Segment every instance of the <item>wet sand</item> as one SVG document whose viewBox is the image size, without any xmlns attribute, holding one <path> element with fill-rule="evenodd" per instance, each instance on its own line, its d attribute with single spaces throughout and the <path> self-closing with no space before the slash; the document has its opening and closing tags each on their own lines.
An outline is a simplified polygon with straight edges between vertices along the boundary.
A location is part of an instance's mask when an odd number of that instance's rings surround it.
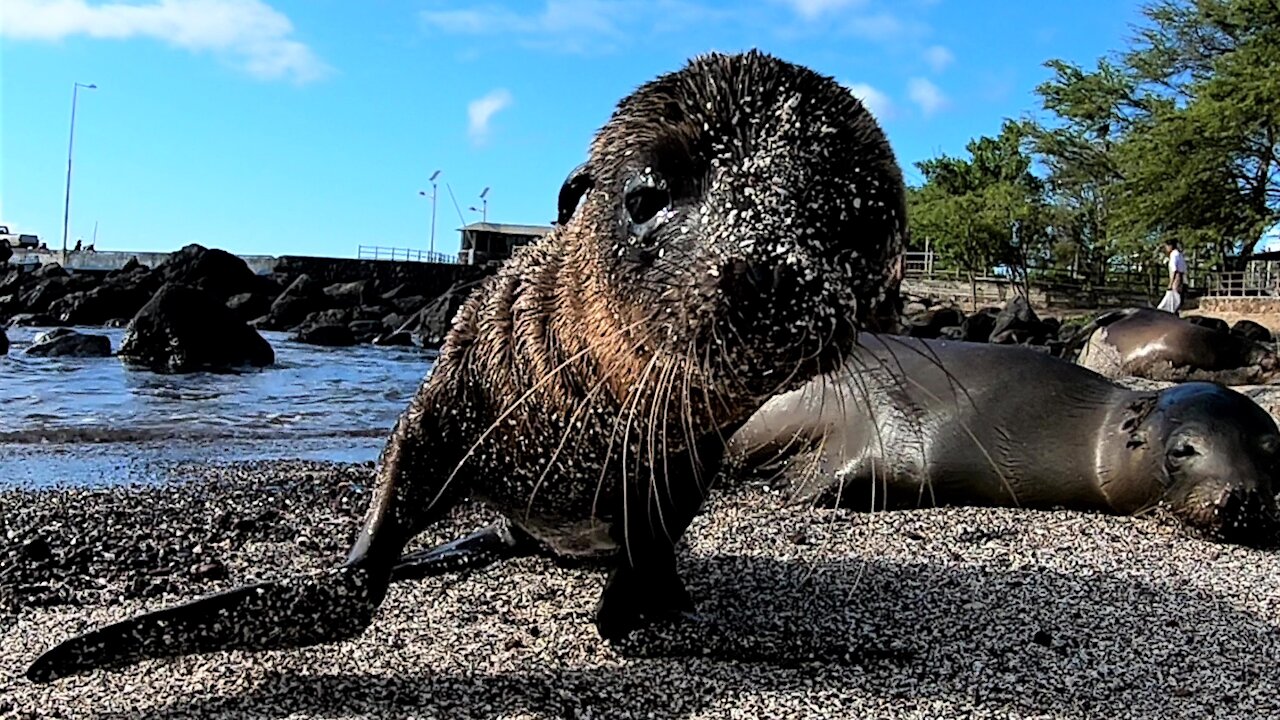
<svg viewBox="0 0 1280 720">
<path fill-rule="evenodd" d="M 367 501 L 368 465 L 267 462 L 179 468 L 162 487 L 0 492 L 0 717 L 577 718 L 1098 718 L 1252 718 L 1280 716 L 1280 554 L 1197 540 L 1159 521 L 1065 512 L 947 509 L 865 515 L 782 507 L 774 496 L 753 487 L 725 489 L 695 521 L 681 555 L 681 570 L 704 617 L 697 623 L 655 628 L 613 648 L 597 639 L 590 615 L 605 576 L 594 569 L 561 569 L 542 559 L 523 559 L 460 576 L 394 585 L 371 629 L 356 639 L 328 646 L 260 654 L 226 653 L 159 661 L 36 687 L 21 676 L 38 653 L 75 631 L 244 582 L 329 565 L 342 558 Z M 481 526 L 491 517 L 479 507 L 463 507 L 418 544 L 440 542 Z"/>
</svg>

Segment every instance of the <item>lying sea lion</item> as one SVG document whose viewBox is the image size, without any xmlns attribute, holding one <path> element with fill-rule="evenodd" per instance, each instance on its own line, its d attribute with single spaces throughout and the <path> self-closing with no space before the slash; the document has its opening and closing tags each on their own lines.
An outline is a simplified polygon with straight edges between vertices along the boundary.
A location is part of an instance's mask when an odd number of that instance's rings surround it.
<svg viewBox="0 0 1280 720">
<path fill-rule="evenodd" d="M 1104 313 L 1082 328 L 1068 345 L 1070 352 L 1085 343 L 1076 362 L 1107 377 L 1115 378 L 1127 376 L 1174 382 L 1208 381 L 1231 385 L 1262 384 L 1272 382 L 1277 376 L 1277 357 L 1273 348 L 1248 338 L 1190 322 L 1173 314 L 1152 308 L 1129 308 Z"/>
<path fill-rule="evenodd" d="M 1218 384 L 1189 382 L 1158 391 L 1130 391 L 1085 368 L 1024 348 L 864 335 L 844 368 L 770 400 L 735 435 L 728 446 L 732 465 L 757 474 L 779 465 L 779 480 L 793 499 L 869 510 L 951 505 L 1062 507 L 1130 515 L 1162 505 L 1189 527 L 1229 542 L 1270 543 L 1276 533 L 1280 435 L 1275 420 L 1251 399 Z"/>
<path fill-rule="evenodd" d="M 565 557 L 607 557 L 613 566 L 595 617 L 601 637 L 613 640 L 648 622 L 687 612 L 693 605 L 675 568 L 675 546 L 702 503 L 729 436 L 768 399 L 838 366 L 863 327 L 894 319 L 905 230 L 905 191 L 896 159 L 875 120 L 849 91 L 831 78 L 755 51 L 738 55 L 709 54 L 648 83 L 623 100 L 595 139 L 587 162 L 567 180 L 559 201 L 563 224 L 508 262 L 463 304 L 434 368 L 395 427 L 377 467 L 377 485 L 367 517 L 345 564 L 336 569 L 243 587 L 119 622 L 65 641 L 37 659 L 26 673 L 34 682 L 179 654 L 300 647 L 351 638 L 369 626 L 407 542 L 469 495 L 480 500 Z"/>
</svg>

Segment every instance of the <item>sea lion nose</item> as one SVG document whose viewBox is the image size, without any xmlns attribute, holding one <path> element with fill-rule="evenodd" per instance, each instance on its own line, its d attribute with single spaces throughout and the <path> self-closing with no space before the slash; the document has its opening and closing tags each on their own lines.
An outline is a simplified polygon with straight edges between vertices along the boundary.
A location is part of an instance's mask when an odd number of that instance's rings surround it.
<svg viewBox="0 0 1280 720">
<path fill-rule="evenodd" d="M 744 300 L 748 300 L 775 296 L 786 291 L 788 287 L 794 284 L 794 274 L 787 265 L 770 262 L 733 259 L 723 265 L 719 273 L 721 289 L 732 297 Z"/>
</svg>

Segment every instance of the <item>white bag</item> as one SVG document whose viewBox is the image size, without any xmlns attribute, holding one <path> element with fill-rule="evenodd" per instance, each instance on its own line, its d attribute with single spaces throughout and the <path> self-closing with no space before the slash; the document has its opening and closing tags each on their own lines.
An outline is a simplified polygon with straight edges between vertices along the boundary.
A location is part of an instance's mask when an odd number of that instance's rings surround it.
<svg viewBox="0 0 1280 720">
<path fill-rule="evenodd" d="M 1157 309 L 1170 313 L 1177 314 L 1181 304 L 1180 294 L 1172 290 L 1168 290 L 1165 294 Z"/>
</svg>

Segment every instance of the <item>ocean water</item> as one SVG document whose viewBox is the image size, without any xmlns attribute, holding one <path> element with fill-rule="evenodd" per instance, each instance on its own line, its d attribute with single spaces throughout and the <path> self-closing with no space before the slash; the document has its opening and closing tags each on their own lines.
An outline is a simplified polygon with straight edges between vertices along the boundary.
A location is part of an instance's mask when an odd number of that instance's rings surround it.
<svg viewBox="0 0 1280 720">
<path fill-rule="evenodd" d="M 9 354 L 0 357 L 0 486 L 97 485 L 157 481 L 167 464 L 291 458 L 356 462 L 374 461 L 397 418 L 431 368 L 431 355 L 417 348 L 321 348 L 290 342 L 286 333 L 262 333 L 276 351 L 276 366 L 232 374 L 207 373 L 168 375 L 127 368 L 116 358 L 65 359 L 29 357 L 22 352 L 43 328 L 11 328 L 6 331 L 11 343 Z M 82 331 L 107 335 L 118 350 L 123 329 L 77 328 Z"/>
</svg>

